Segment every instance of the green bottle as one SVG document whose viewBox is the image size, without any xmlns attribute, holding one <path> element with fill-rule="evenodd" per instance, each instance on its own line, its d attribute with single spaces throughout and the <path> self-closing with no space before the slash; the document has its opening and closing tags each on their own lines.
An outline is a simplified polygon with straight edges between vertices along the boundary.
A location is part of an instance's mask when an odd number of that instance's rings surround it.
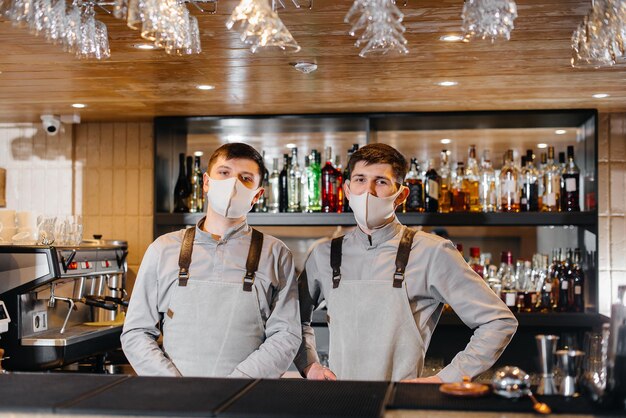
<svg viewBox="0 0 626 418">
<path fill-rule="evenodd" d="M 305 212 L 321 212 L 321 190 L 320 186 L 321 178 L 321 156 L 317 150 L 313 150 L 310 157 L 309 165 L 306 169 L 306 180 L 307 178 L 306 192 L 308 197 L 305 208 Z"/>
</svg>

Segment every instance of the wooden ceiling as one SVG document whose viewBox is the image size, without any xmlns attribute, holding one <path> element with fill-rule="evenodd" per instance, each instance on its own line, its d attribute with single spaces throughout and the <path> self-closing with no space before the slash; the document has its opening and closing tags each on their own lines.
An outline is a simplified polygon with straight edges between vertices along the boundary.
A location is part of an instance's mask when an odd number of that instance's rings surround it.
<svg viewBox="0 0 626 418">
<path fill-rule="evenodd" d="M 225 30 L 224 21 L 238 2 L 234 0 L 220 0 L 216 15 L 194 13 L 199 19 L 204 53 L 186 58 L 168 56 L 162 51 L 140 51 L 131 45 L 142 42 L 138 33 L 127 28 L 124 23 L 100 13 L 98 17 L 108 25 L 111 42 L 111 59 L 102 62 L 79 60 L 4 20 L 0 22 L 0 122 L 37 121 L 42 113 L 69 114 L 76 112 L 70 105 L 79 101 L 89 106 L 79 111 L 83 121 L 149 119 L 155 116 L 333 113 L 565 108 L 597 108 L 603 111 L 626 111 L 626 65 L 597 70 L 570 68 L 570 39 L 572 32 L 588 11 L 591 0 L 517 0 L 518 14 L 511 41 L 492 44 L 487 41 L 452 43 L 439 41 L 441 36 L 460 33 L 462 0 L 409 0 L 404 12 L 410 51 L 409 55 L 364 59 L 359 57 L 343 18 L 352 0 L 314 0 L 313 10 L 296 9 L 290 3 L 279 14 L 303 49 L 298 54 L 264 52 L 253 54 L 239 41 L 237 33 Z M 297 72 L 290 64 L 308 60 L 320 66 L 317 71 L 308 75 Z M 198 84 L 216 85 L 215 91 L 200 91 L 194 87 Z M 457 86 L 444 88 L 435 83 L 456 80 Z M 593 99 L 593 93 L 609 93 L 609 98 Z"/>
</svg>

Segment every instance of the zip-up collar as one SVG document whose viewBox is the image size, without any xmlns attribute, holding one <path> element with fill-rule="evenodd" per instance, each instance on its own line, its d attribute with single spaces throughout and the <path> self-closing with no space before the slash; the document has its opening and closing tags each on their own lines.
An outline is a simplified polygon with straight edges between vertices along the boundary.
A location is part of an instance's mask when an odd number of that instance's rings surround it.
<svg viewBox="0 0 626 418">
<path fill-rule="evenodd" d="M 393 221 L 382 227 L 372 231 L 371 235 L 369 235 L 364 232 L 357 226 L 353 232 L 355 239 L 359 242 L 366 248 L 374 248 L 390 240 L 398 234 L 402 230 L 403 226 L 395 216 L 394 217 Z"/>
<path fill-rule="evenodd" d="M 227 241 L 241 237 L 249 233 L 251 229 L 248 225 L 246 220 L 242 221 L 241 223 L 237 224 L 226 230 L 219 240 L 215 240 L 212 235 L 212 234 L 204 230 L 203 231 L 203 227 L 206 217 L 203 217 L 196 225 L 195 241 L 203 243 L 226 243 Z"/>
</svg>

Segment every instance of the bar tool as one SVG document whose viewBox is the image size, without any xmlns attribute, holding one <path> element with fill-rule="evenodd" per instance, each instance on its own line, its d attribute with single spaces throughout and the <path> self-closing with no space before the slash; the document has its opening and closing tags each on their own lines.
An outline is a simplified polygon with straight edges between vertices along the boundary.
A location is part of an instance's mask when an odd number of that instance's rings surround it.
<svg viewBox="0 0 626 418">
<path fill-rule="evenodd" d="M 494 375 L 492 382 L 492 387 L 495 394 L 511 399 L 528 396 L 533 403 L 533 409 L 540 414 L 549 414 L 552 412 L 550 407 L 545 403 L 539 402 L 533 395 L 530 388 L 530 378 L 528 374 L 520 368 L 511 366 L 506 366 L 497 370 Z"/>
<path fill-rule="evenodd" d="M 555 335 L 535 335 L 539 356 L 539 366 L 541 374 L 541 378 L 537 390 L 537 394 L 542 395 L 550 395 L 557 394 L 557 390 L 554 378 L 555 353 L 559 337 Z"/>
<path fill-rule="evenodd" d="M 563 379 L 561 383 L 559 393 L 560 395 L 570 397 L 575 395 L 577 387 L 576 385 L 582 360 L 585 353 L 578 350 L 560 350 L 556 352 L 558 362 L 558 366 L 562 371 L 564 375 Z"/>
</svg>

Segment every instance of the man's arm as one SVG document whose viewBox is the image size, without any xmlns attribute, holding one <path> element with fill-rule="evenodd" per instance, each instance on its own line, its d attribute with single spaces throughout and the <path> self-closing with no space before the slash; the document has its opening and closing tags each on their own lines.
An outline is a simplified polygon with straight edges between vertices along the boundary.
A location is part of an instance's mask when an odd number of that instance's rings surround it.
<svg viewBox="0 0 626 418">
<path fill-rule="evenodd" d="M 158 262 L 160 255 L 157 243 L 153 243 L 147 250 L 140 267 L 129 305 L 121 337 L 122 348 L 131 365 L 138 375 L 151 376 L 181 376 L 180 373 L 159 347 L 156 341 L 160 334 L 157 325 L 160 319 L 158 309 Z"/>
<path fill-rule="evenodd" d="M 279 282 L 279 286 L 271 304 L 272 309 L 266 323 L 266 338 L 259 348 L 238 365 L 229 377 L 267 378 L 278 378 L 286 371 L 293 360 L 301 341 L 301 331 L 299 321 L 299 311 L 296 278 L 292 255 L 285 247 L 281 246 L 280 252 L 276 259 L 278 264 L 275 268 Z"/>
<path fill-rule="evenodd" d="M 464 350 L 456 355 L 450 364 L 437 375 L 445 382 L 461 381 L 463 376 L 474 377 L 490 368 L 500 356 L 509 343 L 517 328 L 518 322 L 509 309 L 500 299 L 470 267 L 451 243 L 447 241 L 440 246 L 429 264 L 427 278 L 431 292 L 449 304 L 467 326 L 474 329 L 474 333 Z"/>
</svg>

